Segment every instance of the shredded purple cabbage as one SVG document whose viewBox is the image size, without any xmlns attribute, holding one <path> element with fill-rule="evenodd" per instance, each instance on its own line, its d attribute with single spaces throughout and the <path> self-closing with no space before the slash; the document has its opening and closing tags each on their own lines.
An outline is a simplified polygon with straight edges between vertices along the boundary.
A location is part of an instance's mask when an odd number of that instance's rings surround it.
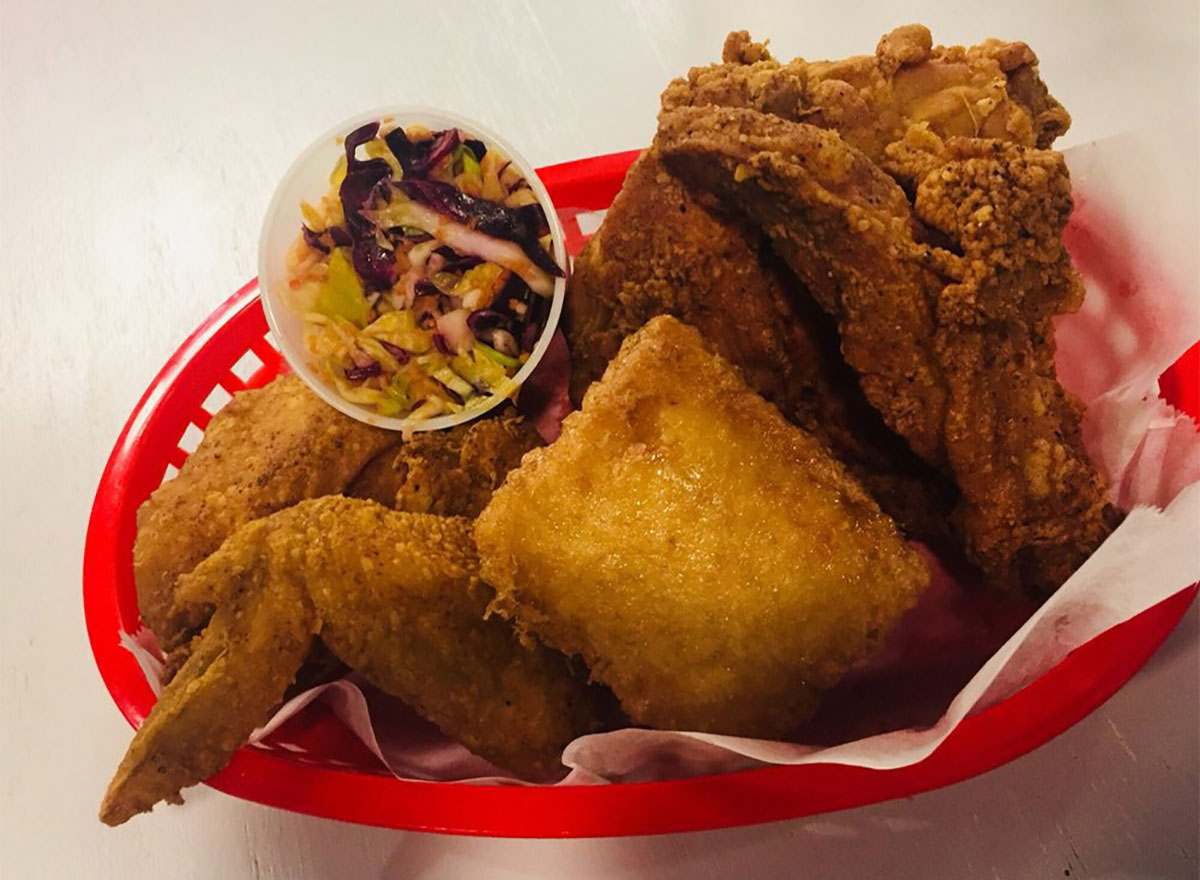
<svg viewBox="0 0 1200 880">
<path fill-rule="evenodd" d="M 498 296 L 495 297 L 489 308 L 501 312 L 509 317 L 515 323 L 523 323 L 536 303 L 546 299 L 535 294 L 521 278 L 514 273 L 509 275 Z M 525 305 L 525 311 L 519 312 L 515 306 L 519 304 Z"/>
<path fill-rule="evenodd" d="M 345 375 L 347 380 L 352 381 L 361 381 L 382 374 L 382 365 L 377 361 L 373 361 L 365 366 L 356 366 L 344 369 Z"/>
<path fill-rule="evenodd" d="M 440 333 L 433 333 L 432 340 L 434 345 L 442 355 L 451 355 L 452 353 L 445 337 Z"/>
<path fill-rule="evenodd" d="M 384 172 L 379 173 L 377 169 L 360 172 L 348 173 L 339 190 L 348 232 L 353 239 L 365 233 L 374 231 L 374 225 L 362 215 L 361 211 L 369 209 L 375 205 L 377 201 L 386 201 L 390 199 L 390 188 L 388 184 L 390 169 L 384 162 Z"/>
<path fill-rule="evenodd" d="M 555 260 L 538 241 L 539 237 L 550 230 L 542 205 L 535 203 L 510 209 L 518 215 L 517 227 L 536 231 L 528 237 L 520 239 L 515 238 L 511 239 L 519 245 L 532 262 L 552 277 L 564 277 L 565 273 Z M 498 232 L 490 232 L 498 237 L 505 237 Z"/>
<path fill-rule="evenodd" d="M 458 405 L 464 405 L 464 400 L 461 395 L 456 392 L 448 386 L 439 381 L 435 380 L 442 390 L 445 395 Z"/>
<path fill-rule="evenodd" d="M 353 240 L 349 232 L 344 227 L 338 226 L 330 227 L 326 230 L 329 234 L 332 241 L 335 246 L 352 246 Z"/>
<path fill-rule="evenodd" d="M 378 132 L 379 122 L 364 125 L 347 135 L 344 142 L 346 151 L 347 171 L 339 190 L 350 245 L 352 249 L 352 262 L 367 291 L 387 290 L 395 283 L 397 274 L 394 251 L 379 242 L 374 224 L 362 215 L 361 211 L 370 209 L 379 200 L 386 202 L 390 197 L 391 166 L 382 158 L 359 160 L 355 155 L 358 147 L 374 138 Z"/>
<path fill-rule="evenodd" d="M 521 321 L 511 314 L 493 309 L 482 309 L 471 313 L 467 319 L 468 326 L 478 339 L 499 350 L 498 335 L 504 333 L 514 342 L 524 338 L 526 331 L 521 331 Z M 541 329 L 535 328 L 535 341 Z"/>
<path fill-rule="evenodd" d="M 474 255 L 461 255 L 448 246 L 440 246 L 434 252 L 442 257 L 444 261 L 442 271 L 451 272 L 464 271 L 486 262 L 481 258 Z"/>
<path fill-rule="evenodd" d="M 479 220 L 488 210 L 502 207 L 482 199 L 475 199 L 451 184 L 437 181 L 404 178 L 396 183 L 397 187 L 409 197 L 461 223 L 468 223 Z"/>
<path fill-rule="evenodd" d="M 463 144 L 470 149 L 477 161 L 482 161 L 487 152 L 486 146 L 482 140 L 476 139 L 464 139 Z"/>
<path fill-rule="evenodd" d="M 412 142 L 400 126 L 385 135 L 385 141 L 400 164 L 405 179 L 417 179 L 426 177 L 430 171 L 458 145 L 460 138 L 458 129 L 453 128 L 434 133 L 429 139 Z"/>
<path fill-rule="evenodd" d="M 415 244 L 431 240 L 435 237 L 429 233 L 422 231 L 412 231 L 411 229 L 401 226 L 396 226 L 386 230 L 387 237 L 394 243 L 404 242 L 408 244 Z"/>
<path fill-rule="evenodd" d="M 404 131 L 402 126 L 398 126 L 393 130 L 384 136 L 384 140 L 387 145 L 400 164 L 406 175 L 411 164 L 415 146 Z"/>
<path fill-rule="evenodd" d="M 518 244 L 533 263 L 553 277 L 563 277 L 563 271 L 541 245 L 538 240 L 549 228 L 540 203 L 512 208 L 487 200 L 470 196 L 451 184 L 433 180 L 411 180 L 407 178 L 396 182 L 396 186 L 409 197 L 461 223 L 471 226 L 482 233 Z"/>
<path fill-rule="evenodd" d="M 344 143 L 348 166 L 350 167 L 357 161 L 355 153 L 358 147 L 376 138 L 380 125 L 378 121 L 372 121 L 362 125 L 345 136 Z"/>
<path fill-rule="evenodd" d="M 512 331 L 514 327 L 514 322 L 512 316 L 490 309 L 481 309 L 473 312 L 468 316 L 467 321 L 468 326 L 476 336 L 481 336 L 498 327 Z"/>
<path fill-rule="evenodd" d="M 382 347 L 392 355 L 398 362 L 401 366 L 407 364 L 411 356 L 409 352 L 401 347 L 385 340 L 379 340 Z"/>
<path fill-rule="evenodd" d="M 346 136 L 345 141 L 347 168 L 346 175 L 339 189 L 345 215 L 353 233 L 352 217 L 357 217 L 358 211 L 367 206 L 377 186 L 391 177 L 391 166 L 382 158 L 359 160 L 355 154 L 358 146 L 371 140 L 378 131 L 379 123 L 368 123 Z"/>
<path fill-rule="evenodd" d="M 324 254 L 330 253 L 330 247 L 325 244 L 323 240 L 323 232 L 317 232 L 311 229 L 305 224 L 302 228 L 303 237 L 308 246 Z"/>
<path fill-rule="evenodd" d="M 365 289 L 372 291 L 381 291 L 390 289 L 395 283 L 397 278 L 397 270 L 394 251 L 379 244 L 374 235 L 362 236 L 355 240 L 352 249 L 352 263 L 355 270 L 362 280 Z"/>
<path fill-rule="evenodd" d="M 422 162 L 414 164 L 414 171 L 421 176 L 427 175 L 429 171 L 433 168 L 444 158 L 450 154 L 460 141 L 460 135 L 458 129 L 449 129 L 434 135 L 428 142 L 421 142 L 431 144 Z"/>
<path fill-rule="evenodd" d="M 440 298 L 443 294 L 440 288 L 431 280 L 427 278 L 421 278 L 416 281 L 414 285 L 414 291 L 419 295 L 426 295 Z"/>
</svg>

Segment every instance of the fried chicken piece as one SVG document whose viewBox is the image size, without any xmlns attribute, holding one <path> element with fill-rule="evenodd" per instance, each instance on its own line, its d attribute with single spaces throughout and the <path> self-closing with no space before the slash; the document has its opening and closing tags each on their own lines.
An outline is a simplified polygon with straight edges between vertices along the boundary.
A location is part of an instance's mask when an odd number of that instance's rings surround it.
<svg viewBox="0 0 1200 880">
<path fill-rule="evenodd" d="M 873 649 L 929 583 L 924 561 L 900 541 L 895 525 L 817 439 L 784 420 L 778 410 L 749 389 L 730 365 L 707 349 L 699 333 L 669 316 L 659 316 L 628 338 L 600 381 L 587 390 L 582 410 L 569 416 L 556 443 L 527 455 L 475 523 L 483 576 L 499 590 L 494 608 L 558 649 L 584 657 L 596 679 L 610 686 L 633 721 L 655 727 L 768 737 L 785 736 L 814 711 L 822 691 L 836 682 L 846 667 Z"/>
<path fill-rule="evenodd" d="M 509 471 L 518 465 L 524 453 L 541 444 L 541 439 L 534 427 L 518 415 L 514 407 L 505 406 L 502 412 L 444 430 L 418 433 L 395 449 L 385 450 L 369 463 L 345 491 L 347 496 L 372 499 L 388 507 L 404 511 L 473 518 L 484 508 Z"/>
<path fill-rule="evenodd" d="M 837 329 L 819 316 L 803 286 L 763 255 L 761 237 L 704 194 L 692 192 L 669 172 L 653 147 L 635 163 L 603 223 L 578 260 L 568 286 L 564 324 L 573 359 L 572 397 L 577 403 L 629 334 L 656 315 L 671 314 L 698 328 L 721 355 L 742 369 L 750 385 L 782 410 L 787 418 L 820 436 L 910 534 L 943 535 L 957 493 L 951 482 L 918 460 L 870 408 L 838 352 Z M 669 85 L 661 97 L 664 111 L 681 106 L 744 107 L 837 130 L 911 185 L 927 156 L 899 147 L 912 130 L 933 134 L 982 133 L 1023 143 L 1051 142 L 1070 122 L 1037 76 L 1036 57 L 1024 44 L 989 41 L 973 49 L 933 47 L 929 29 L 913 24 L 895 30 L 881 39 L 876 54 L 833 62 L 777 61 L 744 31 L 730 33 L 723 50 L 724 63 L 694 70 Z"/>
<path fill-rule="evenodd" d="M 286 551 L 272 532 L 271 521 L 265 518 L 242 527 L 214 554 L 180 579 L 180 593 L 198 592 L 217 605 L 204 631 L 193 640 L 187 660 L 172 678 L 135 735 L 108 788 L 99 811 L 102 822 L 116 826 L 164 801 L 179 803 L 179 791 L 218 772 L 254 730 L 270 717 L 309 651 L 317 624 L 312 606 L 299 579 L 277 574 L 277 568 L 287 567 Z"/>
<path fill-rule="evenodd" d="M 469 520 L 392 512 L 371 503 L 344 499 L 313 511 L 309 528 L 329 535 L 316 551 L 308 550 L 304 577 L 322 625 L 321 637 L 335 654 L 378 688 L 402 699 L 424 717 L 472 751 L 528 780 L 547 781 L 563 776 L 562 751 L 572 739 L 600 729 L 603 695 L 586 684 L 586 676 L 563 656 L 534 641 L 520 642 L 509 623 L 486 613 L 495 591 L 478 577 L 478 562 Z M 357 534 L 375 537 L 355 540 Z"/>
<path fill-rule="evenodd" d="M 870 407 L 838 352 L 836 325 L 826 317 L 769 250 L 759 231 L 747 229 L 743 222 L 701 202 L 662 166 L 653 148 L 635 162 L 604 221 L 576 263 L 568 287 L 564 327 L 572 355 L 572 396 L 576 403 L 617 352 L 623 339 L 655 316 L 669 314 L 696 327 L 720 355 L 739 367 L 749 385 L 777 406 L 793 422 L 820 436 L 869 488 L 884 507 L 913 534 L 939 534 L 954 504 L 955 490 L 932 469 L 921 463 Z"/>
<path fill-rule="evenodd" d="M 837 133 L 751 111 L 711 107 L 678 109 L 661 117 L 658 140 L 668 165 L 686 179 L 740 207 L 767 232 L 780 255 L 806 284 L 816 301 L 838 321 L 843 358 L 857 373 L 866 398 L 883 414 L 888 426 L 906 438 L 916 453 L 935 467 L 945 463 L 941 432 L 946 394 L 933 349 L 935 322 L 931 305 L 944 283 L 912 238 L 912 212 L 903 190 L 858 151 L 847 146 Z M 915 255 L 913 259 L 897 259 L 888 251 L 899 241 Z"/>
<path fill-rule="evenodd" d="M 618 351 L 624 338 L 659 314 L 671 314 L 695 326 L 724 356 L 741 368 L 749 383 L 791 416 L 806 424 L 814 422 L 820 357 L 819 343 L 809 326 L 793 321 L 786 271 L 763 260 L 765 241 L 735 218 L 721 214 L 699 203 L 661 164 L 652 149 L 632 164 L 622 189 L 574 267 L 566 306 L 567 341 L 572 353 L 571 396 L 577 403 Z"/>
<path fill-rule="evenodd" d="M 408 702 L 417 712 L 476 753 L 527 778 L 542 780 L 562 774 L 561 751 L 571 739 L 600 727 L 601 697 L 562 656 L 536 643 L 523 643 L 503 620 L 484 617 L 494 592 L 479 580 L 477 558 L 468 520 L 390 511 L 370 501 L 330 496 L 304 502 L 243 526 L 179 582 L 173 615 L 191 619 L 197 606 L 214 608 L 209 624 L 194 641 L 190 658 L 167 687 L 136 735 L 104 798 L 100 819 L 115 825 L 217 772 L 278 704 L 318 633 L 332 652 L 379 688 Z"/>
<path fill-rule="evenodd" d="M 938 151 L 943 163 L 919 184 L 915 204 L 917 218 L 947 236 L 963 254 L 961 277 L 945 287 L 936 302 L 940 364 L 949 394 L 944 434 L 946 453 L 964 498 L 960 513 L 973 556 L 1005 584 L 1023 584 L 1036 595 L 1048 595 L 1078 568 L 1119 522 L 1119 514 L 1107 503 L 1108 483 L 1087 456 L 1081 437 L 1082 403 L 1056 381 L 1053 316 L 1074 311 L 1083 303 L 1084 287 L 1061 240 L 1072 206 L 1069 175 L 1060 153 L 957 138 Z"/>
<path fill-rule="evenodd" d="M 897 184 L 836 133 L 751 111 L 710 108 L 681 108 L 660 118 L 659 145 L 667 164 L 689 181 L 737 205 L 769 234 L 777 250 L 839 323 L 845 359 L 858 373 L 868 399 L 923 458 L 952 472 L 962 494 L 958 514 L 969 554 L 999 586 L 1043 596 L 1054 590 L 1112 529 L 1104 480 L 1086 456 L 1079 438 L 1080 404 L 1060 389 L 1054 375 L 1051 316 L 1075 310 L 1082 300 L 1082 286 L 1060 239 L 1071 207 L 1068 175 L 1060 154 L 994 141 L 956 138 L 945 144 L 926 131 L 931 149 L 919 163 L 929 171 L 917 186 L 916 213 Z M 926 224 L 948 240 L 951 251 L 923 243 L 915 236 Z"/>
<path fill-rule="evenodd" d="M 142 617 L 166 650 L 176 647 L 200 621 L 168 622 L 176 579 L 217 549 L 225 538 L 244 524 L 308 498 L 340 492 L 373 456 L 398 442 L 400 435 L 367 426 L 342 414 L 313 395 L 300 378 L 288 374 L 259 389 L 239 393 L 211 419 L 201 442 L 174 478 L 161 485 L 139 509 L 134 554 L 135 583 Z"/>
<path fill-rule="evenodd" d="M 989 40 L 975 47 L 934 47 L 929 29 L 921 25 L 906 25 L 881 37 L 874 56 L 857 56 L 841 60 L 778 62 L 743 31 L 730 34 L 725 43 L 724 63 L 690 70 L 687 78 L 674 80 L 662 94 L 662 111 L 691 106 L 746 108 L 838 131 L 846 141 L 907 185 L 915 184 L 915 172 L 898 156 L 890 155 L 889 147 L 903 140 L 913 128 L 927 130 L 940 137 L 967 136 L 1001 140 L 1026 146 L 1049 147 L 1071 124 L 1068 112 L 1052 97 L 1037 73 L 1037 57 L 1025 43 Z"/>
</svg>

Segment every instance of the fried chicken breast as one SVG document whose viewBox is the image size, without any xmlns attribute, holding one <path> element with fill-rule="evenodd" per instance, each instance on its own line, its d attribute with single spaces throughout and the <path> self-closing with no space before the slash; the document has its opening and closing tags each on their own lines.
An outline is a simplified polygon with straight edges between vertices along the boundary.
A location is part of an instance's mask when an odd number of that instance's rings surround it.
<svg viewBox="0 0 1200 880">
<path fill-rule="evenodd" d="M 867 398 L 923 459 L 953 475 L 962 494 L 957 514 L 969 555 L 1002 587 L 1043 597 L 1057 587 L 1110 532 L 1114 519 L 1106 501 L 1106 482 L 1085 454 L 1080 438 L 1081 405 L 1062 390 L 1054 375 L 1052 316 L 1078 308 L 1084 291 L 1060 238 L 1072 205 L 1066 167 L 1060 154 L 993 140 L 940 138 L 926 131 L 908 142 L 910 168 L 921 171 L 914 208 L 898 184 L 837 133 L 753 111 L 712 107 L 684 107 L 661 116 L 658 142 L 667 165 L 691 183 L 737 206 L 769 235 L 777 251 L 806 283 L 819 303 L 838 320 L 844 357 L 857 372 Z M 948 246 L 937 247 L 927 229 L 944 239 Z"/>
<path fill-rule="evenodd" d="M 845 668 L 877 645 L 929 582 L 924 562 L 901 542 L 894 524 L 818 440 L 784 420 L 778 410 L 748 388 L 731 366 L 708 349 L 697 330 L 662 315 L 627 339 L 602 380 L 589 388 L 580 411 L 568 417 L 557 442 L 527 455 L 475 523 L 483 576 L 499 590 L 494 608 L 554 647 L 583 657 L 594 678 L 610 686 L 632 721 L 655 727 L 768 737 L 785 736 L 814 711 L 822 691 L 836 682 Z"/>
<path fill-rule="evenodd" d="M 1070 125 L 1070 115 L 1051 95 L 1038 73 L 1038 58 L 1026 44 L 991 39 L 970 48 L 933 46 L 931 33 L 924 25 L 905 25 L 881 37 L 874 54 L 829 61 L 776 61 L 762 44 L 752 42 L 745 30 L 727 36 L 722 64 L 693 68 L 686 78 L 675 79 L 662 94 L 663 113 L 681 107 L 717 106 L 749 109 L 837 131 L 845 141 L 902 181 L 913 182 L 911 168 L 891 149 L 916 127 L 942 137 L 979 137 L 1047 149 Z"/>
</svg>

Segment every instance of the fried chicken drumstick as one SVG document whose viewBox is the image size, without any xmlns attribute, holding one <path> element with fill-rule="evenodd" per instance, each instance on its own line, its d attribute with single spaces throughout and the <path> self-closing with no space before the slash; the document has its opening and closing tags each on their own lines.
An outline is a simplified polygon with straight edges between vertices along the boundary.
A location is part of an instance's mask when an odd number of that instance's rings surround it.
<svg viewBox="0 0 1200 880">
<path fill-rule="evenodd" d="M 951 473 L 962 492 L 957 514 L 969 554 L 1000 586 L 1044 596 L 1055 589 L 1101 542 L 1113 526 L 1104 481 L 1086 455 L 1080 439 L 1081 404 L 1062 390 L 1054 377 L 1052 316 L 1077 309 L 1084 291 L 1060 238 L 1072 205 L 1066 166 L 1058 153 L 991 140 L 952 137 L 947 143 L 925 129 L 908 143 L 907 168 L 919 172 L 914 206 L 898 184 L 835 132 L 744 109 L 681 107 L 661 116 L 658 143 L 667 165 L 691 183 L 736 205 L 769 235 L 776 249 L 839 324 L 844 358 L 858 373 L 867 398 L 926 461 Z M 928 242 L 937 235 L 946 240 L 947 249 Z"/>
</svg>

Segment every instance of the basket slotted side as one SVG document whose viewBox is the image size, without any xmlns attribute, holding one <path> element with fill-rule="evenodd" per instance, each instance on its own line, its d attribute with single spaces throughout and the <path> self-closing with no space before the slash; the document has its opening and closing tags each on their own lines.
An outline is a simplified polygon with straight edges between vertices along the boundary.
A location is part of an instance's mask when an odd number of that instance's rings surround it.
<svg viewBox="0 0 1200 880">
<path fill-rule="evenodd" d="M 89 636 L 103 673 L 107 664 L 115 664 L 121 673 L 118 679 L 105 675 L 106 684 L 123 713 L 134 723 L 141 722 L 154 699 L 146 683 L 136 686 L 140 671 L 113 631 L 98 631 L 97 611 L 107 611 L 106 624 L 115 616 L 121 630 L 133 633 L 141 627 L 133 583 L 132 556 L 137 508 L 165 478 L 181 468 L 193 446 L 184 437 L 199 438 L 217 408 L 206 402 L 266 383 L 283 368 L 282 358 L 266 337 L 266 320 L 258 303 L 256 283 L 250 282 L 217 309 L 167 362 L 137 405 L 114 447 L 95 499 L 87 536 L 84 574 Z M 107 589 L 88 589 L 95 577 L 105 580 Z"/>
</svg>

